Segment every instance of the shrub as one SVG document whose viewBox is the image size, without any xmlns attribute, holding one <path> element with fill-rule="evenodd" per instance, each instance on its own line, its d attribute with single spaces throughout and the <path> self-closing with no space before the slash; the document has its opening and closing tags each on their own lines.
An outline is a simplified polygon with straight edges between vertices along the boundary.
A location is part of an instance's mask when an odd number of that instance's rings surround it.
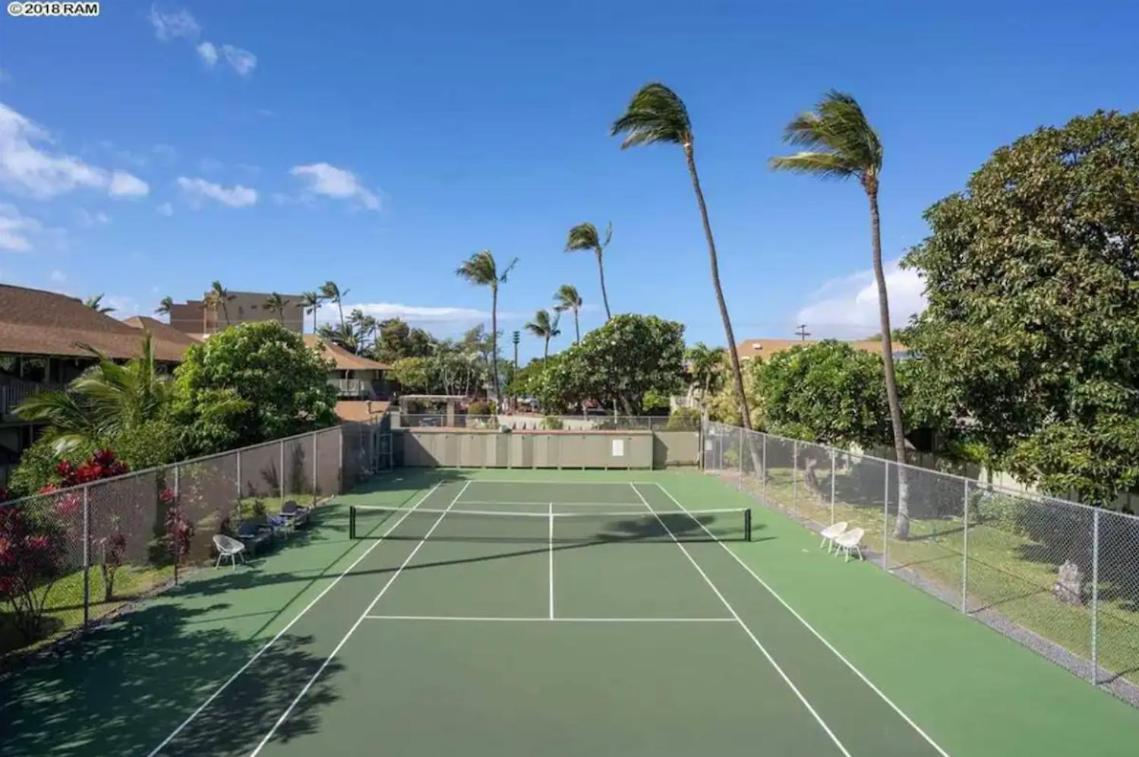
<svg viewBox="0 0 1139 757">
<path fill-rule="evenodd" d="M 470 403 L 467 410 L 467 414 L 473 416 L 481 416 L 494 415 L 493 403 L 485 400 L 475 400 Z"/>
<path fill-rule="evenodd" d="M 543 418 L 541 422 L 541 427 L 546 430 L 562 430 L 564 426 L 563 420 L 557 416 L 550 415 Z"/>
<path fill-rule="evenodd" d="M 699 430 L 701 426 L 701 416 L 700 411 L 694 408 L 678 408 L 669 417 L 664 430 L 671 431 L 683 430 L 687 431 L 694 430 Z"/>
<path fill-rule="evenodd" d="M 13 611 L 15 625 L 28 642 L 33 640 L 42 632 L 44 611 L 48 595 L 60 571 L 65 545 L 64 532 L 55 521 L 48 502 L 35 501 L 18 506 L 0 506 L 0 599 L 9 603 Z"/>
</svg>

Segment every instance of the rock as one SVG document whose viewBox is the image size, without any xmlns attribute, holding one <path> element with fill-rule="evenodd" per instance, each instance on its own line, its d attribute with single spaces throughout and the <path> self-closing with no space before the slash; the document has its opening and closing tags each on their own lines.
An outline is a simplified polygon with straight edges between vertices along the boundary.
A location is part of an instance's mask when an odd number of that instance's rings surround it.
<svg viewBox="0 0 1139 757">
<path fill-rule="evenodd" d="M 1083 573 L 1075 562 L 1067 560 L 1058 568 L 1058 579 L 1052 588 L 1052 593 L 1062 602 L 1074 605 L 1084 605 L 1084 577 Z"/>
</svg>

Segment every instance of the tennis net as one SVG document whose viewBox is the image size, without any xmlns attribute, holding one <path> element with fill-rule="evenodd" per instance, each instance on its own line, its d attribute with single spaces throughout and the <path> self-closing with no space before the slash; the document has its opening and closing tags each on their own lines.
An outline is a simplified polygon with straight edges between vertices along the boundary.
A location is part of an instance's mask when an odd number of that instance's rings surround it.
<svg viewBox="0 0 1139 757">
<path fill-rule="evenodd" d="M 578 512 L 538 511 L 399 508 L 379 506 L 355 505 L 350 507 L 349 533 L 351 539 L 431 540 L 556 543 L 638 542 L 751 541 L 752 515 L 750 508 L 650 511 L 636 508 Z"/>
</svg>

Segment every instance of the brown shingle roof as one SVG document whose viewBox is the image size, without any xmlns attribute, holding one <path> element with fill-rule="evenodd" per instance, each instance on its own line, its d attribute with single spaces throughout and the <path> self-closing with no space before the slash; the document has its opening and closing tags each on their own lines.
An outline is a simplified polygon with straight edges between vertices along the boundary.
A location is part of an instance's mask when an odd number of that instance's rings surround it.
<svg viewBox="0 0 1139 757">
<path fill-rule="evenodd" d="M 123 320 L 124 323 L 136 329 L 144 329 L 150 332 L 154 338 L 177 345 L 181 345 L 183 349 L 201 342 L 199 339 L 178 330 L 168 324 L 148 316 L 133 316 Z"/>
<path fill-rule="evenodd" d="M 311 334 L 305 334 L 303 338 L 306 345 L 315 349 L 323 346 L 323 356 L 334 361 L 336 370 L 386 370 L 390 367 L 383 363 L 352 353 L 333 343 Z"/>
<path fill-rule="evenodd" d="M 116 319 L 89 308 L 76 298 L 52 292 L 0 284 L 0 353 L 81 357 L 91 357 L 81 345 L 89 345 L 113 359 L 128 359 L 139 354 L 141 338 L 138 330 Z M 157 359 L 164 362 L 181 362 L 185 346 L 155 336 L 154 342 Z"/>
</svg>

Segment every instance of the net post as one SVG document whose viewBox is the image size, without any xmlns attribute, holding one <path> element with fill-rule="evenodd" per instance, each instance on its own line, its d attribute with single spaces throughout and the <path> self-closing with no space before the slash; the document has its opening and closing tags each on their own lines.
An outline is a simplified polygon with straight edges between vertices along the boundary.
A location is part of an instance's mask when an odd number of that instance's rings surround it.
<svg viewBox="0 0 1139 757">
<path fill-rule="evenodd" d="M 743 487 L 744 465 L 744 443 L 745 431 L 742 427 L 739 429 L 738 450 L 738 465 L 739 473 L 737 483 L 737 489 L 741 491 Z"/>
<path fill-rule="evenodd" d="M 888 509 L 889 495 L 890 461 L 884 461 L 884 491 L 883 512 L 882 565 L 883 569 L 889 571 L 888 554 L 889 522 L 889 513 Z"/>
<path fill-rule="evenodd" d="M 90 589 L 89 573 L 90 569 L 90 522 L 89 499 L 89 486 L 85 485 L 82 492 L 83 532 L 83 630 L 87 629 L 89 623 Z"/>
<path fill-rule="evenodd" d="M 349 509 L 349 536 L 350 540 L 356 540 L 356 509 L 355 505 L 351 505 Z"/>
<path fill-rule="evenodd" d="M 745 533 L 745 541 L 750 542 L 752 541 L 752 508 L 747 508 L 744 513 Z"/>
<path fill-rule="evenodd" d="M 1092 567 L 1091 590 L 1091 682 L 1094 686 L 1098 685 L 1098 595 L 1099 573 L 1099 538 L 1100 508 L 1096 507 L 1092 512 Z"/>
</svg>

